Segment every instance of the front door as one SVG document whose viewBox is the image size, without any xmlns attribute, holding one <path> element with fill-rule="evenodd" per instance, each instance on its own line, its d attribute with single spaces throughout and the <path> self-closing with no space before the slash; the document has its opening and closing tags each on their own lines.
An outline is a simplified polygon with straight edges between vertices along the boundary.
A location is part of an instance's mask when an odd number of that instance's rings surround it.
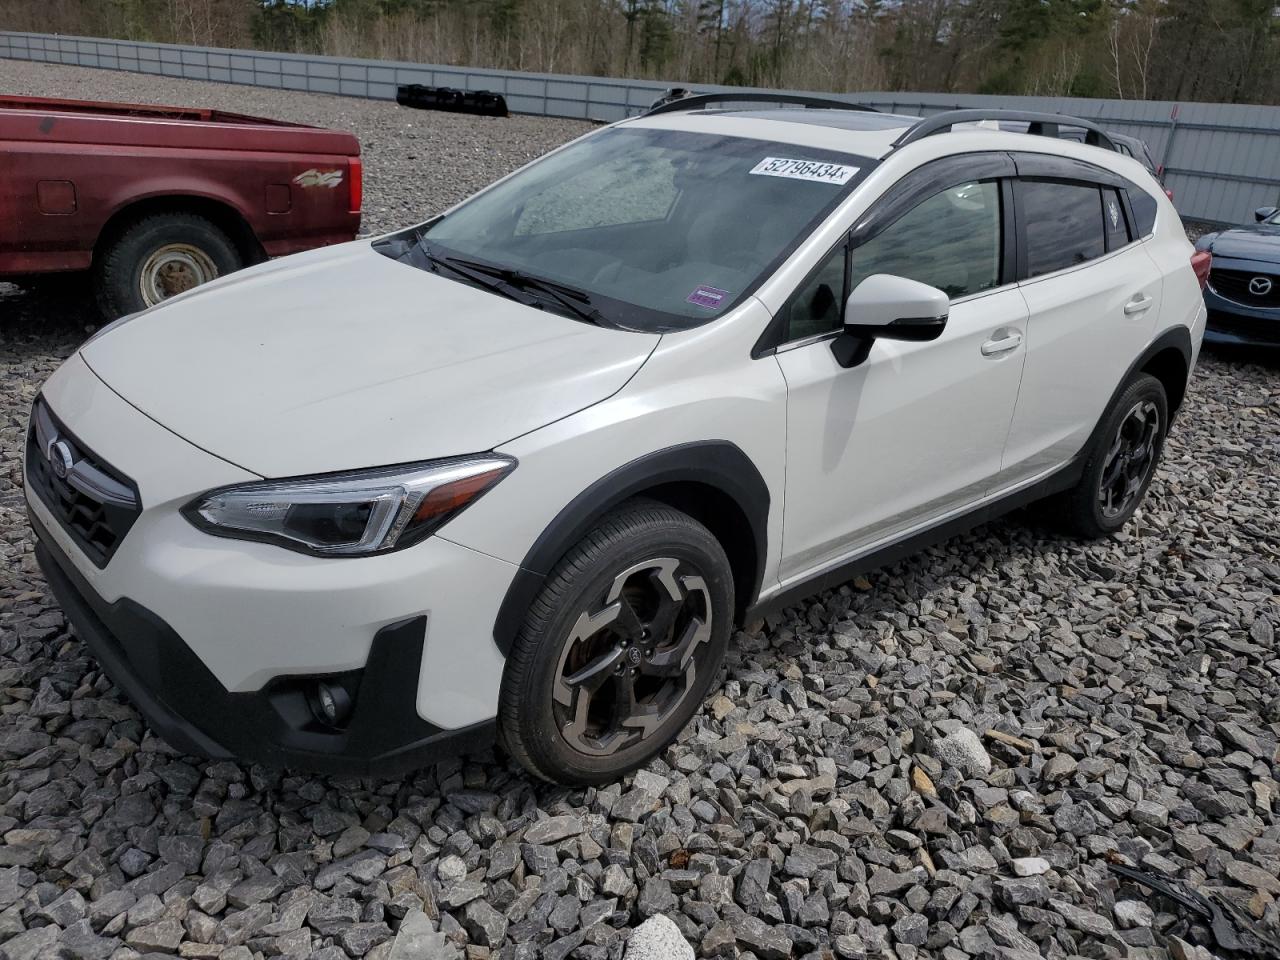
<svg viewBox="0 0 1280 960">
<path fill-rule="evenodd" d="M 958 184 L 929 196 L 871 238 L 848 249 L 835 249 L 785 306 L 786 341 L 775 354 L 788 388 L 787 462 L 781 576 L 783 583 L 893 540 L 980 500 L 989 490 L 999 469 L 1021 380 L 1028 309 L 1017 285 L 1004 284 L 1003 195 L 999 179 Z M 922 343 L 877 340 L 863 364 L 848 370 L 838 365 L 830 342 L 841 321 L 840 304 L 858 282 L 876 272 L 905 276 L 942 289 L 953 298 L 946 328 L 938 340 Z"/>
</svg>

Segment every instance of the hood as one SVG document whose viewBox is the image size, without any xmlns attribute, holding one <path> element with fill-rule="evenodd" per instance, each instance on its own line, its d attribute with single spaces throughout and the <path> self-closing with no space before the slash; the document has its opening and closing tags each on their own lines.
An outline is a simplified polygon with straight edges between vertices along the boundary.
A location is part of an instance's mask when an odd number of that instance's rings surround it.
<svg viewBox="0 0 1280 960">
<path fill-rule="evenodd" d="M 1201 248 L 1209 250 L 1216 256 L 1225 258 L 1280 262 L 1280 225 L 1259 224 L 1232 228 L 1203 239 Z"/>
<path fill-rule="evenodd" d="M 107 385 L 151 418 L 204 450 L 268 478 L 388 465 L 484 451 L 603 400 L 621 388 L 653 351 L 659 335 L 609 330 L 538 309 L 395 262 L 359 241 L 276 261 L 226 277 L 139 314 L 82 347 L 83 359 Z"/>
</svg>

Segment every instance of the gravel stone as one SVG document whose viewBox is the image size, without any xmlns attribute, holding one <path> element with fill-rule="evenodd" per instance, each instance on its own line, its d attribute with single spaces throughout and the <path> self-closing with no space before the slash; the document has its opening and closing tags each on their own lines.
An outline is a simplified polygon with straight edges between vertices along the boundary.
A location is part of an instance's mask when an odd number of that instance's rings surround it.
<svg viewBox="0 0 1280 960">
<path fill-rule="evenodd" d="M 1113 908 L 1113 913 L 1117 925 L 1122 929 L 1144 928 L 1149 927 L 1154 923 L 1155 915 L 1154 910 L 1147 904 L 1140 901 L 1122 900 L 1116 902 Z"/>
<path fill-rule="evenodd" d="M 129 945 L 143 951 L 174 952 L 183 940 L 185 932 L 179 920 L 168 918 L 134 929 L 124 938 Z"/>
<path fill-rule="evenodd" d="M 991 771 L 991 759 L 977 734 L 967 728 L 961 727 L 950 734 L 935 741 L 934 750 L 936 756 L 945 763 L 973 775 L 984 776 Z"/>
<path fill-rule="evenodd" d="M 769 925 L 759 918 L 747 916 L 740 919 L 735 926 L 735 930 L 738 944 L 750 950 L 763 960 L 787 960 L 791 956 L 793 941 L 776 928 Z"/>
<path fill-rule="evenodd" d="M 573 816 L 556 816 L 539 821 L 526 830 L 524 837 L 525 842 L 533 844 L 553 844 L 570 837 L 577 836 L 583 832 L 584 826 L 583 820 L 579 817 Z"/>
<path fill-rule="evenodd" d="M 1062 900 L 1052 899 L 1048 903 L 1052 909 L 1064 918 L 1069 926 L 1084 933 L 1091 934 L 1098 937 L 1105 937 L 1113 932 L 1114 927 L 1110 920 L 1098 914 Z"/>
<path fill-rule="evenodd" d="M 20 485 L 26 416 L 40 384 L 101 323 L 80 280 L 0 287 L 0 851 L 0 948 L 10 959 L 60 956 L 135 960 L 156 950 L 199 960 L 362 956 L 378 960 L 623 960 L 645 943 L 640 931 L 662 927 L 706 957 L 1029 960 L 1033 957 L 1206 957 L 1207 931 L 1173 924 L 1160 903 L 1109 871 L 1114 859 L 1212 888 L 1271 925 L 1280 915 L 1280 684 L 1275 643 L 1280 587 L 1280 364 L 1256 354 L 1203 352 L 1142 511 L 1120 535 L 1090 544 L 1059 537 L 1029 514 L 995 522 L 795 604 L 733 634 L 723 680 L 675 743 L 622 783 L 568 790 L 534 782 L 488 752 L 444 761 L 391 781 L 327 777 L 179 756 L 153 734 L 67 625 L 35 563 Z M 362 100 L 0 59 L 0 89 L 45 96 L 189 104 L 350 129 L 363 141 L 366 236 L 423 221 L 501 175 L 590 129 L 585 121 L 467 117 Z"/>
<path fill-rule="evenodd" d="M 667 916 L 657 914 L 647 919 L 632 932 L 626 943 L 625 960 L 695 960 L 694 950 L 685 939 L 679 927 Z M 714 956 L 715 952 L 708 952 L 708 942 L 703 940 L 704 955 Z M 721 947 L 714 942 L 711 949 L 718 951 Z M 720 944 L 724 943 L 722 934 Z"/>
</svg>

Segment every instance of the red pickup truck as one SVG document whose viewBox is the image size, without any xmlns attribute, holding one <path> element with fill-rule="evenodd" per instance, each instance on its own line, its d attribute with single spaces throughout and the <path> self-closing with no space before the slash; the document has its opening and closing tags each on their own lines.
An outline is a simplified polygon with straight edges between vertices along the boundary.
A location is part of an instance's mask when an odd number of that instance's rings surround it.
<svg viewBox="0 0 1280 960">
<path fill-rule="evenodd" d="M 135 312 L 196 285 L 263 259 L 353 239 L 359 227 L 363 189 L 359 140 L 347 133 L 212 110 L 40 98 L 0 96 L 0 278 L 21 279 L 54 272 L 92 270 L 98 302 L 109 317 Z"/>
</svg>

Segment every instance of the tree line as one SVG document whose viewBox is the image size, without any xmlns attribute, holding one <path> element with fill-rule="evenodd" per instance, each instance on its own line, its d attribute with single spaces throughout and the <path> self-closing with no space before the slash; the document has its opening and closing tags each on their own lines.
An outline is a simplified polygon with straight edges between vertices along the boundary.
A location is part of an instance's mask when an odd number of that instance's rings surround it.
<svg viewBox="0 0 1280 960">
<path fill-rule="evenodd" d="M 5 0 L 0 6 L 0 28 L 538 71 L 669 80 L 681 84 L 708 83 L 848 92 L 866 90 L 1012 94 L 1259 103 L 1280 103 L 1280 7 L 1275 0 Z"/>
</svg>

